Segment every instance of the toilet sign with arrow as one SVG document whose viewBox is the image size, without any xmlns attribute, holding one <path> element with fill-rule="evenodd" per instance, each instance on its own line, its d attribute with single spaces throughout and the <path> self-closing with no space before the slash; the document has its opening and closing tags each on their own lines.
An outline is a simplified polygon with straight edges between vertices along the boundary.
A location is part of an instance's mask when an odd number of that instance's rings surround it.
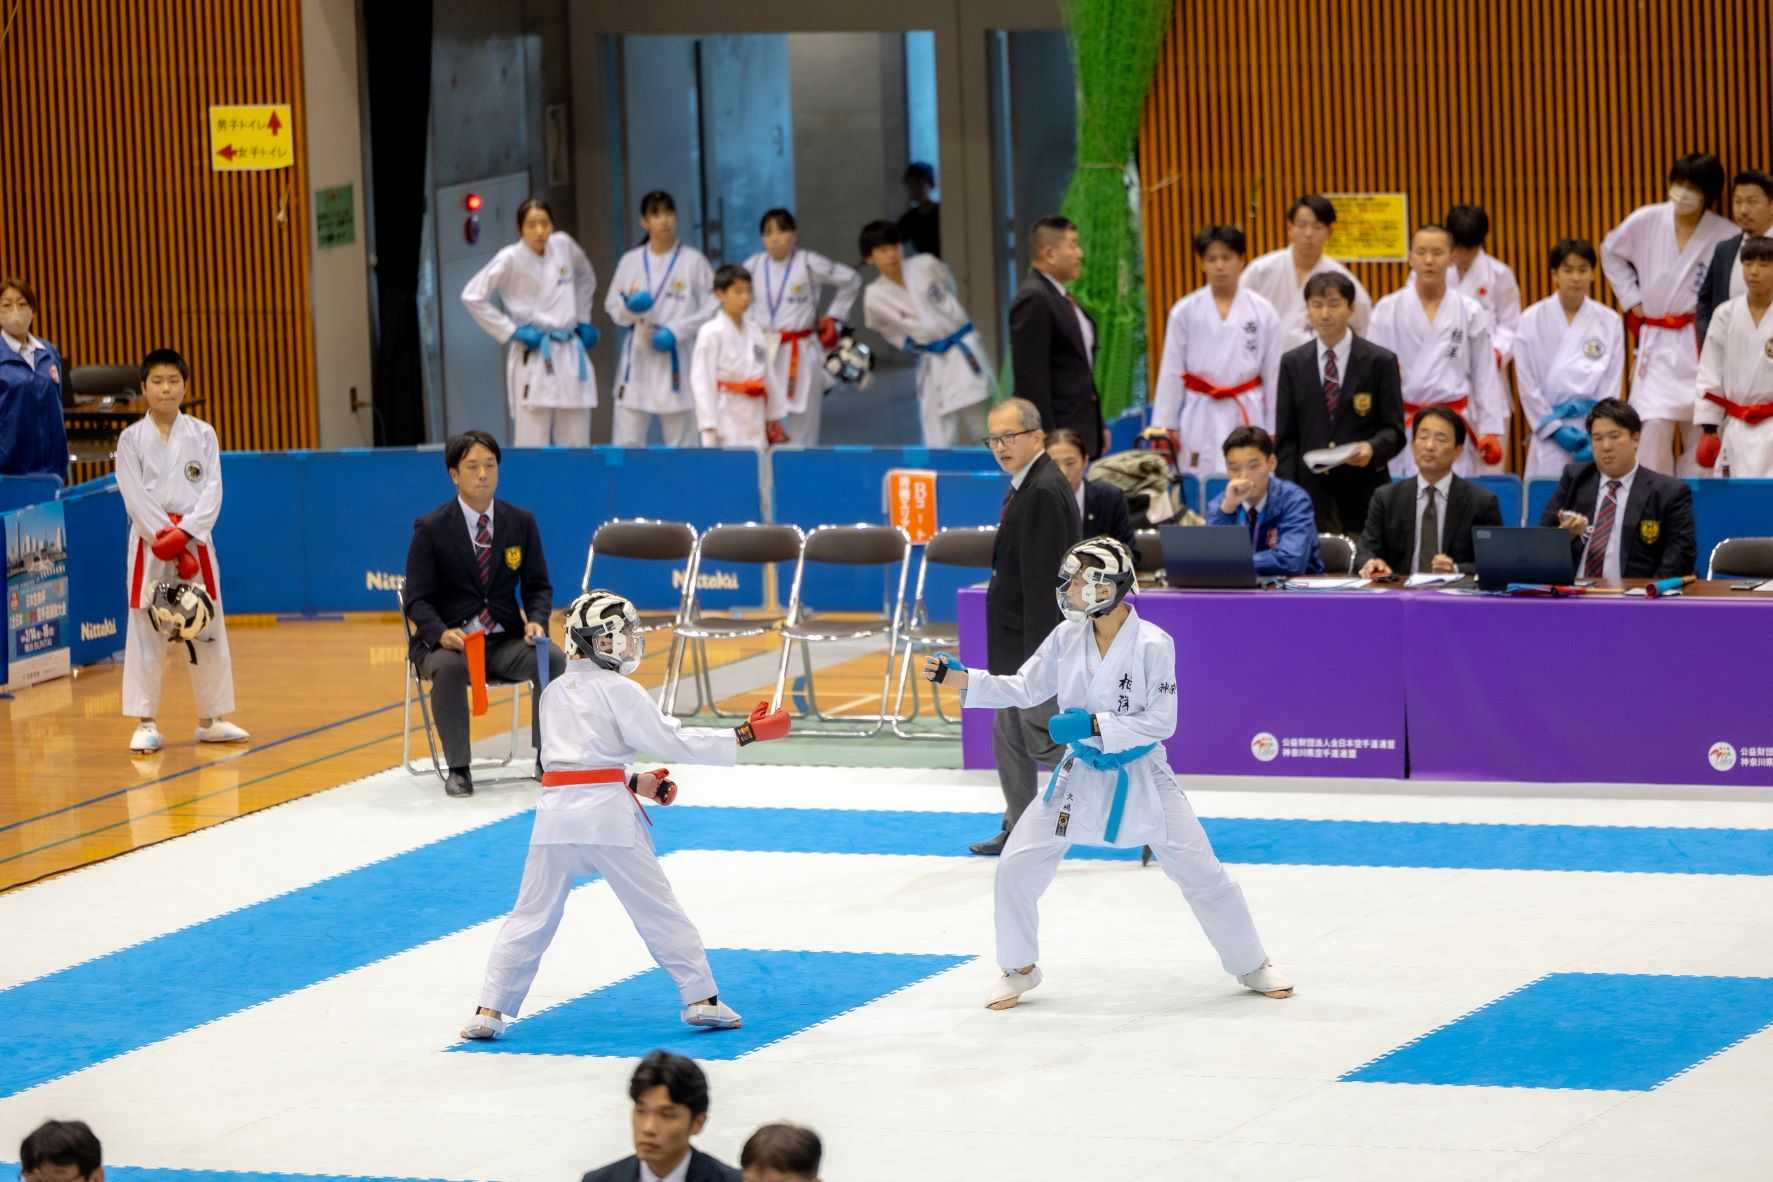
<svg viewBox="0 0 1773 1182">
<path fill-rule="evenodd" d="M 288 168 L 294 164 L 293 132 L 290 105 L 234 105 L 209 107 L 212 168 L 217 171 L 255 171 Z"/>
</svg>

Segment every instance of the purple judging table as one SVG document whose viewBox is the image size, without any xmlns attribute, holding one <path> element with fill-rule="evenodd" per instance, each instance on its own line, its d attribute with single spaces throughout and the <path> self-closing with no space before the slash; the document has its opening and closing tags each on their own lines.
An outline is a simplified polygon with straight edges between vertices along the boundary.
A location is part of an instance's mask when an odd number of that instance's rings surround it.
<svg viewBox="0 0 1773 1182">
<path fill-rule="evenodd" d="M 1576 599 L 1514 598 L 1434 591 L 1330 592 L 1141 592 L 1134 601 L 1140 614 L 1176 638 L 1180 723 L 1166 750 L 1178 773 L 1387 777 L 1409 776 L 1426 779 L 1773 786 L 1773 712 L 1767 709 L 1766 671 L 1773 659 L 1773 595 L 1731 592 L 1727 585 L 1700 583 L 1681 597 L 1657 601 L 1596 593 Z M 961 660 L 970 667 L 984 665 L 984 590 L 970 587 L 959 596 Z M 992 768 L 990 711 L 966 711 L 963 722 L 964 767 Z"/>
</svg>

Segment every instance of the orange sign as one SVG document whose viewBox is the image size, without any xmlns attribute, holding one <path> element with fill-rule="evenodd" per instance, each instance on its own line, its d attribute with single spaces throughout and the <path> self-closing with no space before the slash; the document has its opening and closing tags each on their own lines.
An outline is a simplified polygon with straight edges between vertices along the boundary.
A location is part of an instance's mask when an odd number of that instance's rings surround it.
<svg viewBox="0 0 1773 1182">
<path fill-rule="evenodd" d="M 936 496 L 936 471 L 921 469 L 892 469 L 885 477 L 885 496 L 890 524 L 904 529 L 913 544 L 926 544 L 934 535 L 937 529 Z"/>
</svg>

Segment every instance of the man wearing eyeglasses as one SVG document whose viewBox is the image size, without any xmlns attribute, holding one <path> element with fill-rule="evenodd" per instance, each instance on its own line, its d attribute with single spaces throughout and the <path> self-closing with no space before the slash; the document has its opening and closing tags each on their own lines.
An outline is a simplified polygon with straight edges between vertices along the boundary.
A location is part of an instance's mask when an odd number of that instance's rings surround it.
<svg viewBox="0 0 1773 1182">
<path fill-rule="evenodd" d="M 1046 453 L 1040 410 L 1029 400 L 1013 397 L 998 404 L 989 414 L 985 443 L 1012 482 L 1004 497 L 994 548 L 986 611 L 988 671 L 995 674 L 1015 674 L 1061 620 L 1054 582 L 1065 554 L 1081 537 L 1077 504 L 1064 475 Z M 1057 706 L 1051 700 L 1033 709 L 999 709 L 993 720 L 994 756 L 1006 804 L 1001 833 L 970 847 L 974 855 L 1000 855 L 1007 836 L 1036 793 L 1037 765 L 1053 767 L 1064 750 L 1052 741 L 1046 727 Z"/>
</svg>

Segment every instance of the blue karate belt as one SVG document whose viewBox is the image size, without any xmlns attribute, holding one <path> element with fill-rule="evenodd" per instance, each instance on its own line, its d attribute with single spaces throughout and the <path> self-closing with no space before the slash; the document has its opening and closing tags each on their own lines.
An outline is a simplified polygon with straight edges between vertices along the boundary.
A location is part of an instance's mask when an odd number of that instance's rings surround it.
<svg viewBox="0 0 1773 1182">
<path fill-rule="evenodd" d="M 576 348 L 578 366 L 577 373 L 577 380 L 584 383 L 589 377 L 588 361 L 582 341 L 574 330 L 569 328 L 549 329 L 536 328 L 544 338 L 544 355 L 546 359 L 547 342 L 572 343 Z M 533 324 L 524 327 L 537 328 Z"/>
<path fill-rule="evenodd" d="M 981 365 L 973 351 L 965 343 L 965 338 L 974 331 L 974 325 L 970 320 L 959 329 L 945 337 L 930 343 L 923 343 L 907 338 L 906 347 L 909 352 L 937 355 L 944 354 L 952 348 L 958 347 L 967 361 L 973 373 L 977 375 L 983 372 Z"/>
<path fill-rule="evenodd" d="M 625 388 L 631 376 L 632 356 L 635 346 L 636 326 L 625 327 L 625 354 L 623 375 L 620 385 Z M 677 347 L 671 350 L 672 392 L 680 392 L 680 365 Z"/>
<path fill-rule="evenodd" d="M 1585 420 L 1587 415 L 1596 405 L 1596 399 L 1578 398 L 1568 399 L 1553 406 L 1548 413 L 1535 427 L 1536 432 L 1566 420 Z M 1586 446 L 1573 453 L 1575 459 L 1584 461 L 1593 457 L 1591 449 Z"/>
<path fill-rule="evenodd" d="M 1105 840 L 1112 844 L 1117 838 L 1129 787 L 1129 778 L 1125 768 L 1156 749 L 1158 745 L 1154 743 L 1117 752 L 1107 752 L 1080 742 L 1073 742 L 1068 747 L 1068 754 L 1053 771 L 1043 797 L 1043 803 L 1050 804 L 1060 775 L 1072 762 L 1080 762 L 1095 771 L 1113 771 L 1117 773 L 1114 792 L 1105 828 Z"/>
</svg>

